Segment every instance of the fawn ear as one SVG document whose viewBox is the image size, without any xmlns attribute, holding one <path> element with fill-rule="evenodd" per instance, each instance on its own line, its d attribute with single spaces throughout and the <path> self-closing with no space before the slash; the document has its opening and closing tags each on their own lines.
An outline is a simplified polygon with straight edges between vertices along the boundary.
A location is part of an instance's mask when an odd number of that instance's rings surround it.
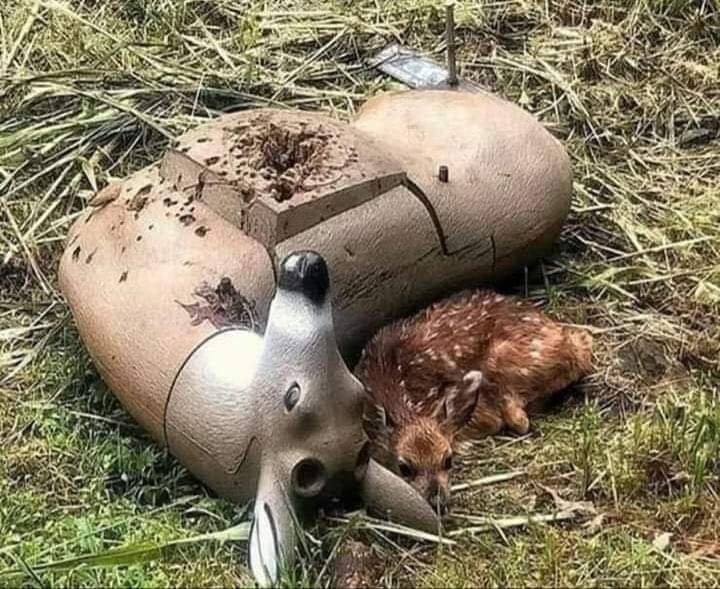
<svg viewBox="0 0 720 589">
<path fill-rule="evenodd" d="M 449 391 L 442 406 L 445 413 L 443 421 L 445 426 L 453 431 L 461 428 L 466 425 L 471 418 L 477 404 L 480 389 L 482 385 L 482 374 L 478 371 L 470 371 L 464 377 L 461 383 Z"/>
</svg>

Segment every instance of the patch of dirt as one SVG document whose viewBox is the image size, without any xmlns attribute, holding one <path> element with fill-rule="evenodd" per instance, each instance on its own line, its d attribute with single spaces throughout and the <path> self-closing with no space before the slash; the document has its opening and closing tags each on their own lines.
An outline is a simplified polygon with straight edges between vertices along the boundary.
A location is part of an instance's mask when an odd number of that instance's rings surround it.
<svg viewBox="0 0 720 589">
<path fill-rule="evenodd" d="M 179 303 L 190 315 L 192 325 L 198 325 L 207 320 L 216 328 L 235 326 L 246 328 L 254 331 L 259 327 L 256 315 L 255 304 L 250 301 L 237 291 L 229 277 L 223 277 L 214 288 L 204 281 L 192 294 L 204 301 L 187 304 Z"/>
<path fill-rule="evenodd" d="M 377 587 L 384 568 L 383 562 L 367 544 L 354 540 L 345 540 L 339 548 L 334 565 L 334 576 L 332 586 L 345 589 L 364 589 Z"/>
<path fill-rule="evenodd" d="M 660 342 L 644 338 L 640 338 L 620 348 L 617 353 L 621 368 L 625 371 L 638 375 L 650 382 L 656 382 L 662 378 L 666 373 L 670 365 L 670 361 L 667 356 L 665 347 Z"/>
<path fill-rule="evenodd" d="M 655 495 L 666 497 L 672 497 L 680 494 L 690 479 L 688 473 L 682 472 L 674 472 L 674 468 L 672 462 L 668 456 L 657 455 L 649 458 L 641 462 L 647 482 L 647 489 Z"/>
<path fill-rule="evenodd" d="M 27 277 L 26 268 L 24 264 L 20 259 L 15 258 L 11 258 L 8 262 L 0 264 L 0 292 L 12 295 L 21 291 L 25 285 Z"/>
</svg>

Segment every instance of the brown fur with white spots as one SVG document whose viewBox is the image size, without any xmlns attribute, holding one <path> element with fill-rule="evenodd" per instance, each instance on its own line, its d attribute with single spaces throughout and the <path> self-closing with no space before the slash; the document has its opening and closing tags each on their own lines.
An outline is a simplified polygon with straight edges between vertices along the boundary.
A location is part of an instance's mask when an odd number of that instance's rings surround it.
<svg viewBox="0 0 720 589">
<path fill-rule="evenodd" d="M 441 511 L 447 510 L 453 449 L 458 440 L 496 433 L 505 427 L 521 434 L 529 430 L 528 407 L 548 398 L 590 372 L 592 339 L 586 331 L 561 325 L 527 302 L 484 290 L 460 293 L 432 305 L 413 317 L 399 321 L 380 330 L 367 344 L 356 369 L 357 376 L 364 383 L 367 393 L 366 428 L 373 443 L 376 458 L 405 478 Z"/>
</svg>

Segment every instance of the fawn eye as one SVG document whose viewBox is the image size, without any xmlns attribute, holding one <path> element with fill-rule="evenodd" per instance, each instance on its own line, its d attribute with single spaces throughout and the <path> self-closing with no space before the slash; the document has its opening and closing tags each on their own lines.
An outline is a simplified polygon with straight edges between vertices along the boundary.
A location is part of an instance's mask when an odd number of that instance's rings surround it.
<svg viewBox="0 0 720 589">
<path fill-rule="evenodd" d="M 447 454 L 444 459 L 443 462 L 442 466 L 443 470 L 449 470 L 452 468 L 453 460 L 453 455 L 451 454 Z"/>
<path fill-rule="evenodd" d="M 410 479 L 414 478 L 415 474 L 416 474 L 415 469 L 402 460 L 398 462 L 398 468 L 400 473 L 402 477 L 406 479 Z"/>
</svg>

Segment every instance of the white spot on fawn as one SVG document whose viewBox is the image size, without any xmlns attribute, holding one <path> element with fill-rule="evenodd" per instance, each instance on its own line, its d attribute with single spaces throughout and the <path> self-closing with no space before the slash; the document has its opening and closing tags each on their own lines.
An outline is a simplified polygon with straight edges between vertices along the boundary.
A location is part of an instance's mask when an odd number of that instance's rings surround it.
<svg viewBox="0 0 720 589">
<path fill-rule="evenodd" d="M 449 368 L 453 369 L 457 369 L 457 365 L 450 357 L 446 352 L 442 352 L 441 355 L 443 360 Z"/>
<path fill-rule="evenodd" d="M 467 372 L 464 376 L 463 380 L 468 386 L 468 391 L 472 393 L 476 392 L 480 388 L 482 381 L 482 372 L 475 370 Z"/>
</svg>

